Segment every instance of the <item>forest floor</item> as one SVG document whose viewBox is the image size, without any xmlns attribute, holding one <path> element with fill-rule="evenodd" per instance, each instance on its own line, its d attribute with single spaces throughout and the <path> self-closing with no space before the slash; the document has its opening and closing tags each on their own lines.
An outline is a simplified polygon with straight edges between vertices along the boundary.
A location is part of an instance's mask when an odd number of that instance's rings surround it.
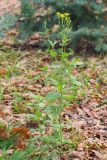
<svg viewBox="0 0 107 160">
<path fill-rule="evenodd" d="M 12 49 L 5 49 L 5 48 L 0 51 L 0 160 L 15 160 L 13 159 L 22 160 L 22 159 L 49 160 L 47 159 L 53 160 L 57 159 L 55 151 L 56 147 L 53 140 L 43 139 L 46 134 L 49 138 L 54 133 L 49 120 L 48 125 L 43 122 L 46 118 L 46 114 L 44 110 L 47 104 L 46 101 L 44 103 L 44 98 L 46 94 L 55 89 L 45 81 L 51 70 L 42 70 L 44 67 L 53 65 L 54 61 L 51 61 L 49 55 L 40 50 L 31 52 L 27 51 L 23 53 L 20 51 L 15 51 Z M 74 102 L 70 107 L 66 106 L 61 113 L 63 126 L 62 130 L 63 132 L 63 136 L 70 141 L 70 144 L 65 144 L 61 146 L 63 151 L 62 156 L 60 156 L 60 160 L 107 160 L 107 57 L 94 57 L 85 58 L 79 57 L 83 65 L 82 67 L 76 67 L 73 72 L 74 76 L 77 76 L 84 85 L 85 96 L 78 95 Z M 37 113 L 38 105 L 42 108 Z M 36 119 L 36 114 L 38 114 L 40 118 Z M 40 133 L 40 125 L 42 130 Z M 43 141 L 44 142 L 40 142 L 42 138 Z"/>
</svg>

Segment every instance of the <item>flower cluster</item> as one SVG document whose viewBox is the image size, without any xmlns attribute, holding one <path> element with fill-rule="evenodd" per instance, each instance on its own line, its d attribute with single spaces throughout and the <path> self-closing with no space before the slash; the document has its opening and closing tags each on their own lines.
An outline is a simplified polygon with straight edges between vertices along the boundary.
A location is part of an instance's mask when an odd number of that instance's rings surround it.
<svg viewBox="0 0 107 160">
<path fill-rule="evenodd" d="M 63 13 L 57 12 L 57 14 L 58 18 L 65 19 L 69 17 L 70 15 L 70 14 L 66 12 L 67 13 Z"/>
<path fill-rule="evenodd" d="M 60 24 L 62 27 L 63 28 L 67 27 L 70 28 L 71 27 L 71 23 L 70 14 L 66 12 L 64 13 L 57 12 L 57 16 L 60 22 Z"/>
</svg>

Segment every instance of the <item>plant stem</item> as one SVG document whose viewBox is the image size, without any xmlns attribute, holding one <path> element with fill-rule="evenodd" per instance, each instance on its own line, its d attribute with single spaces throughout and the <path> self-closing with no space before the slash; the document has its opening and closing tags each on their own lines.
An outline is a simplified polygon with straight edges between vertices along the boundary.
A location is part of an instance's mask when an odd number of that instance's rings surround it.
<svg viewBox="0 0 107 160">
<path fill-rule="evenodd" d="M 61 113 L 62 115 L 63 105 L 63 72 L 62 74 L 63 68 L 63 62 L 61 59 L 61 65 L 60 70 L 61 68 L 60 77 L 60 81 L 62 88 L 60 92 L 61 96 L 60 106 L 61 108 L 59 116 L 60 132 L 60 137 L 61 147 L 60 154 L 62 155 L 63 154 L 63 150 L 62 146 L 63 144 L 63 140 L 62 127 L 62 117 Z"/>
</svg>

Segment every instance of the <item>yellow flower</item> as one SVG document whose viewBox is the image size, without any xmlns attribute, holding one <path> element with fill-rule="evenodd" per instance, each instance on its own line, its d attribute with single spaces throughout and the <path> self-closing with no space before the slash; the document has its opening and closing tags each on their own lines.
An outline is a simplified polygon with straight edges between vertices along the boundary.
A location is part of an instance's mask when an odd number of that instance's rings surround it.
<svg viewBox="0 0 107 160">
<path fill-rule="evenodd" d="M 62 28 L 69 27 L 67 28 L 71 27 L 71 23 L 70 14 L 66 12 L 64 13 L 56 12 L 58 13 L 56 13 L 59 20 L 60 24 Z"/>
<path fill-rule="evenodd" d="M 65 19 L 69 17 L 70 15 L 70 14 L 66 12 L 64 13 L 57 12 L 57 14 L 58 18 Z"/>
<path fill-rule="evenodd" d="M 65 14 L 64 12 L 65 17 L 69 17 L 70 15 L 70 14 L 66 12 Z"/>
<path fill-rule="evenodd" d="M 57 14 L 58 18 L 62 18 L 63 19 L 65 17 L 64 14 L 63 14 L 59 12 L 57 12 Z"/>
<path fill-rule="evenodd" d="M 58 17 L 60 14 L 60 12 L 55 13 L 57 14 Z"/>
</svg>

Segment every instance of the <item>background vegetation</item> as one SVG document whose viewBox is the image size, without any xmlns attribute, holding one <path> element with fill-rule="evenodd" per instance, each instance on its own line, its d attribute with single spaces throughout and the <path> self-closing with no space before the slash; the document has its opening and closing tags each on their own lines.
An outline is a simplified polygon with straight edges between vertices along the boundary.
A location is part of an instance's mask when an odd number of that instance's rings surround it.
<svg viewBox="0 0 107 160">
<path fill-rule="evenodd" d="M 72 22 L 72 27 L 70 32 L 69 30 L 70 44 L 73 49 L 77 49 L 87 51 L 90 49 L 88 48 L 92 49 L 92 53 L 93 51 L 102 52 L 106 52 L 107 50 L 106 40 L 107 32 L 107 25 L 106 14 L 107 16 L 106 9 L 105 11 L 106 6 L 105 2 L 101 1 L 89 0 L 82 0 L 66 1 L 66 3 L 65 4 L 65 0 L 58 1 L 54 0 L 51 1 L 45 0 L 43 2 L 34 0 L 35 1 L 30 1 L 22 0 L 22 15 L 25 16 L 25 20 L 21 25 L 22 29 L 24 33 L 23 34 L 25 35 L 24 31 L 28 30 L 28 35 L 33 31 L 43 31 L 43 23 L 47 21 L 47 27 L 51 29 L 56 24 L 58 24 L 58 21 L 56 17 L 56 13 L 59 12 L 63 13 L 67 12 L 70 13 L 70 17 Z M 38 13 L 38 7 L 43 7 L 44 11 L 42 15 L 39 13 L 35 18 L 36 13 Z M 59 35 L 54 33 L 50 33 L 52 34 L 50 35 L 52 39 L 59 39 Z M 35 7 L 31 4 L 34 3 Z M 38 1 L 38 6 L 37 7 L 37 3 Z M 26 24 L 31 24 L 29 25 Z M 21 34 L 22 35 L 22 31 Z"/>
<path fill-rule="evenodd" d="M 85 0 L 74 0 L 70 1 L 62 0 L 56 1 L 58 0 L 53 0 L 51 1 L 47 0 L 41 1 L 43 0 L 21 0 L 21 14 L 17 16 L 17 20 L 18 20 L 17 26 L 20 31 L 18 36 L 17 37 L 18 39 L 22 39 L 24 40 L 36 32 L 41 32 L 45 30 L 46 28 L 50 29 L 50 32 L 46 33 L 52 38 L 50 39 L 60 39 L 58 32 L 58 30 L 54 30 L 55 26 L 58 25 L 58 20 L 56 16 L 57 11 L 58 12 L 64 13 L 66 12 L 70 13 L 70 17 L 72 22 L 72 26 L 71 30 L 68 31 L 69 37 L 70 38 L 69 45 L 75 50 L 81 51 L 85 53 L 86 52 L 106 52 L 107 50 L 106 40 L 107 38 L 107 20 L 106 3 L 105 1 Z M 4 23 L 5 24 L 3 27 L 3 22 L 1 26 L 0 33 L 4 32 L 10 25 L 11 21 L 7 24 L 7 20 L 5 20 Z M 44 37 L 45 41 L 45 43 L 41 42 L 43 47 L 47 45 L 46 38 L 47 37 Z M 9 19 L 14 19 L 11 17 L 11 15 Z M 46 26 L 44 24 L 44 23 L 48 25 Z M 5 16 L 4 19 L 7 19 Z"/>
</svg>

